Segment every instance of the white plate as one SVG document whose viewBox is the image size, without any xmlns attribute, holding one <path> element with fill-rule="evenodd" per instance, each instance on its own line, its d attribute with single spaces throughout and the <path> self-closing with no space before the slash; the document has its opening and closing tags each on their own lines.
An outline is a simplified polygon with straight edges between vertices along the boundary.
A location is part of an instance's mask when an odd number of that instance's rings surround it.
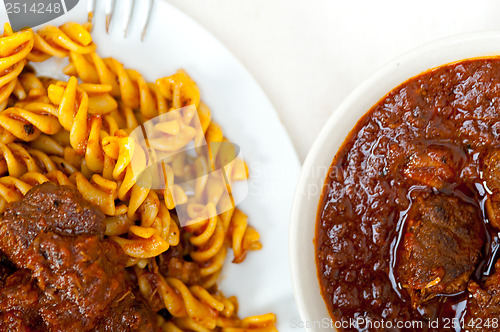
<svg viewBox="0 0 500 332">
<path fill-rule="evenodd" d="M 328 311 L 320 292 L 319 282 L 317 273 L 314 243 L 317 212 L 325 177 L 335 155 L 349 133 L 361 117 L 376 103 L 390 91 L 408 79 L 429 69 L 463 59 L 496 55 L 500 55 L 500 32 L 482 32 L 457 36 L 441 40 L 418 48 L 392 61 L 380 69 L 352 92 L 341 104 L 331 116 L 318 135 L 303 165 L 293 204 L 290 231 L 290 257 L 293 285 L 302 320 L 310 332 L 331 330 Z"/>
<path fill-rule="evenodd" d="M 278 318 L 278 330 L 283 331 L 290 330 L 290 321 L 299 317 L 292 291 L 288 260 L 288 225 L 293 193 L 300 170 L 300 163 L 291 142 L 272 105 L 254 79 L 235 57 L 218 41 L 198 24 L 166 2 L 156 0 L 145 41 L 140 42 L 140 31 L 145 13 L 145 2 L 136 1 L 136 8 L 127 39 L 123 38 L 122 23 L 122 12 L 127 1 L 117 1 L 109 36 L 105 32 L 104 1 L 98 1 L 95 19 L 95 26 L 92 33 L 99 54 L 104 57 L 113 56 L 127 67 L 139 70 L 148 81 L 173 74 L 180 68 L 184 68 L 200 87 L 202 99 L 211 109 L 214 119 L 221 125 L 226 136 L 232 141 L 239 145 L 250 170 L 249 194 L 239 206 L 249 217 L 249 223 L 259 231 L 264 248 L 260 251 L 250 252 L 244 262 L 239 264 L 226 263 L 219 284 L 221 289 L 227 296 L 237 295 L 240 306 L 240 317 L 270 312 L 276 313 Z M 65 15 L 48 23 L 52 25 L 59 25 L 69 20 L 83 23 L 87 18 L 86 1 L 82 0 L 76 7 Z M 56 75 L 49 71 L 42 74 Z"/>
</svg>

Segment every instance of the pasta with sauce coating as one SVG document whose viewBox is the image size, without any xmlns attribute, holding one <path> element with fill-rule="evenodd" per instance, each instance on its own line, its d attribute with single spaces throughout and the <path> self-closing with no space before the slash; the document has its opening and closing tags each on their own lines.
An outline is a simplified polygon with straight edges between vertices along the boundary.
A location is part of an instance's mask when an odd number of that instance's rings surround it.
<svg viewBox="0 0 500 332">
<path fill-rule="evenodd" d="M 26 30 L 14 33 L 9 24 L 4 24 L 4 33 L 0 40 L 0 111 L 7 105 L 7 101 L 10 95 L 18 84 L 17 78 L 22 71 L 26 63 L 26 59 L 29 55 L 34 45 L 34 33 L 30 30 Z"/>
<path fill-rule="evenodd" d="M 7 25 L 0 44 L 8 46 L 0 52 L 0 68 L 9 68 L 0 78 L 0 212 L 4 211 L 7 204 L 19 200 L 34 186 L 48 181 L 76 188 L 86 200 L 98 207 L 106 216 L 105 236 L 117 242 L 129 257 L 127 266 L 139 289 L 157 315 L 158 325 L 165 331 L 275 331 L 276 316 L 272 313 L 240 319 L 237 315 L 238 305 L 235 297 L 226 297 L 217 290 L 217 281 L 229 251 L 234 253 L 234 264 L 243 261 L 248 251 L 260 249 L 259 234 L 248 224 L 246 215 L 233 205 L 230 183 L 248 178 L 248 166 L 222 143 L 229 143 L 220 126 L 213 121 L 209 107 L 201 101 L 200 92 L 195 82 L 182 70 L 168 77 L 148 82 L 136 71 L 111 58 L 102 58 L 98 55 L 87 25 L 69 22 L 57 27 L 47 26 L 34 33 L 29 30 L 14 33 Z M 146 168 L 151 158 L 150 151 L 130 138 L 134 129 L 161 115 L 166 115 L 165 120 L 154 127 L 160 138 L 151 137 L 149 141 L 152 147 L 170 156 L 161 163 L 166 187 L 156 189 L 152 175 L 137 177 L 133 168 L 138 163 Z M 65 82 L 37 76 L 25 63 L 43 61 L 51 57 L 68 58 L 69 64 L 63 70 L 70 78 Z M 193 141 L 197 156 L 175 153 L 187 147 Z M 185 226 L 177 212 L 180 207 L 190 217 Z M 226 173 L 210 172 L 221 162 Z M 188 190 L 180 184 L 191 180 L 194 190 Z M 206 143 L 206 151 L 199 147 Z M 174 112 L 184 107 L 184 112 Z"/>
</svg>

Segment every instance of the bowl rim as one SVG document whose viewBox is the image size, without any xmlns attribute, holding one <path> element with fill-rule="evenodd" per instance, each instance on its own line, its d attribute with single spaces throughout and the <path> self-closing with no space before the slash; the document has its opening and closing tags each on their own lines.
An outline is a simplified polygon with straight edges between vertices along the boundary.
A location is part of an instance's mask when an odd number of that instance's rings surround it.
<svg viewBox="0 0 500 332">
<path fill-rule="evenodd" d="M 293 291 L 301 318 L 301 322 L 294 322 L 294 327 L 303 327 L 310 332 L 316 332 L 335 329 L 319 287 L 319 281 L 316 267 L 315 250 L 316 218 L 326 174 L 325 167 L 329 168 L 337 151 L 357 122 L 376 103 L 393 89 L 410 78 L 428 70 L 457 61 L 476 58 L 500 56 L 500 31 L 485 31 L 457 35 L 440 39 L 423 45 L 401 55 L 377 70 L 353 90 L 348 95 L 332 113 L 314 141 L 304 161 L 295 192 L 292 207 L 289 234 L 289 260 Z M 310 221 L 312 216 L 314 221 L 311 228 Z M 314 187 L 320 191 L 311 191 Z"/>
</svg>

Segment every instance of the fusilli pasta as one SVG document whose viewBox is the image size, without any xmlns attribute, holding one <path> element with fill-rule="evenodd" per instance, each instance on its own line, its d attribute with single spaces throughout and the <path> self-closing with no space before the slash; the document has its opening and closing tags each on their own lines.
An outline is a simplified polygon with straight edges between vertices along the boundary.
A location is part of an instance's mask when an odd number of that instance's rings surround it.
<svg viewBox="0 0 500 332">
<path fill-rule="evenodd" d="M 234 297 L 226 297 L 218 291 L 216 283 L 227 255 L 232 249 L 235 264 L 242 262 L 249 251 L 261 249 L 258 232 L 247 224 L 247 216 L 235 207 L 231 194 L 231 182 L 248 179 L 248 168 L 244 161 L 238 158 L 234 149 L 212 117 L 208 106 L 202 102 L 197 84 L 182 70 L 168 77 L 158 79 L 155 83 L 148 82 L 136 71 L 125 67 L 114 58 L 102 59 L 97 53 L 88 26 L 70 22 L 59 27 L 47 26 L 34 33 L 30 30 L 13 33 L 8 24 L 0 41 L 0 139 L 0 212 L 4 211 L 7 204 L 19 200 L 35 185 L 49 181 L 77 188 L 85 199 L 101 209 L 106 216 L 106 236 L 117 242 L 128 256 L 127 268 L 137 281 L 137 287 L 157 314 L 158 323 L 164 331 L 276 331 L 273 313 L 238 319 L 238 303 Z M 63 81 L 37 77 L 25 63 L 43 61 L 53 56 L 68 58 L 70 64 L 63 69 L 70 79 Z M 133 139 L 133 132 L 150 127 L 156 134 L 146 139 L 148 149 Z M 137 167 L 158 167 L 164 187 L 154 186 L 158 179 L 153 171 L 137 176 Z M 153 149 L 164 157 L 160 164 L 154 165 Z M 180 153 L 189 146 L 192 141 L 194 154 Z M 188 220 L 181 219 L 181 210 Z"/>
</svg>

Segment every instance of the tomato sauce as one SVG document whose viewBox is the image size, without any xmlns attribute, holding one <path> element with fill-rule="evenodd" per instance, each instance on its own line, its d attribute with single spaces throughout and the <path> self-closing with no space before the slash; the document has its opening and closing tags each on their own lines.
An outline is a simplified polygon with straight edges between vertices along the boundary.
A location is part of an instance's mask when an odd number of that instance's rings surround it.
<svg viewBox="0 0 500 332">
<path fill-rule="evenodd" d="M 467 327 L 470 318 L 471 284 L 481 287 L 494 272 L 499 242 L 496 226 L 493 222 L 496 205 L 496 181 L 494 152 L 500 149 L 500 58 L 491 57 L 461 61 L 430 70 L 408 80 L 390 92 L 367 112 L 358 122 L 334 157 L 319 206 L 316 233 L 317 268 L 323 297 L 333 318 L 341 322 L 361 318 L 388 322 L 421 322 L 423 328 L 403 327 L 381 328 L 361 326 L 352 326 L 346 330 L 423 330 L 434 331 L 476 329 Z M 456 211 L 465 209 L 471 213 L 465 214 Z M 488 288 L 485 292 L 497 292 Z"/>
</svg>

